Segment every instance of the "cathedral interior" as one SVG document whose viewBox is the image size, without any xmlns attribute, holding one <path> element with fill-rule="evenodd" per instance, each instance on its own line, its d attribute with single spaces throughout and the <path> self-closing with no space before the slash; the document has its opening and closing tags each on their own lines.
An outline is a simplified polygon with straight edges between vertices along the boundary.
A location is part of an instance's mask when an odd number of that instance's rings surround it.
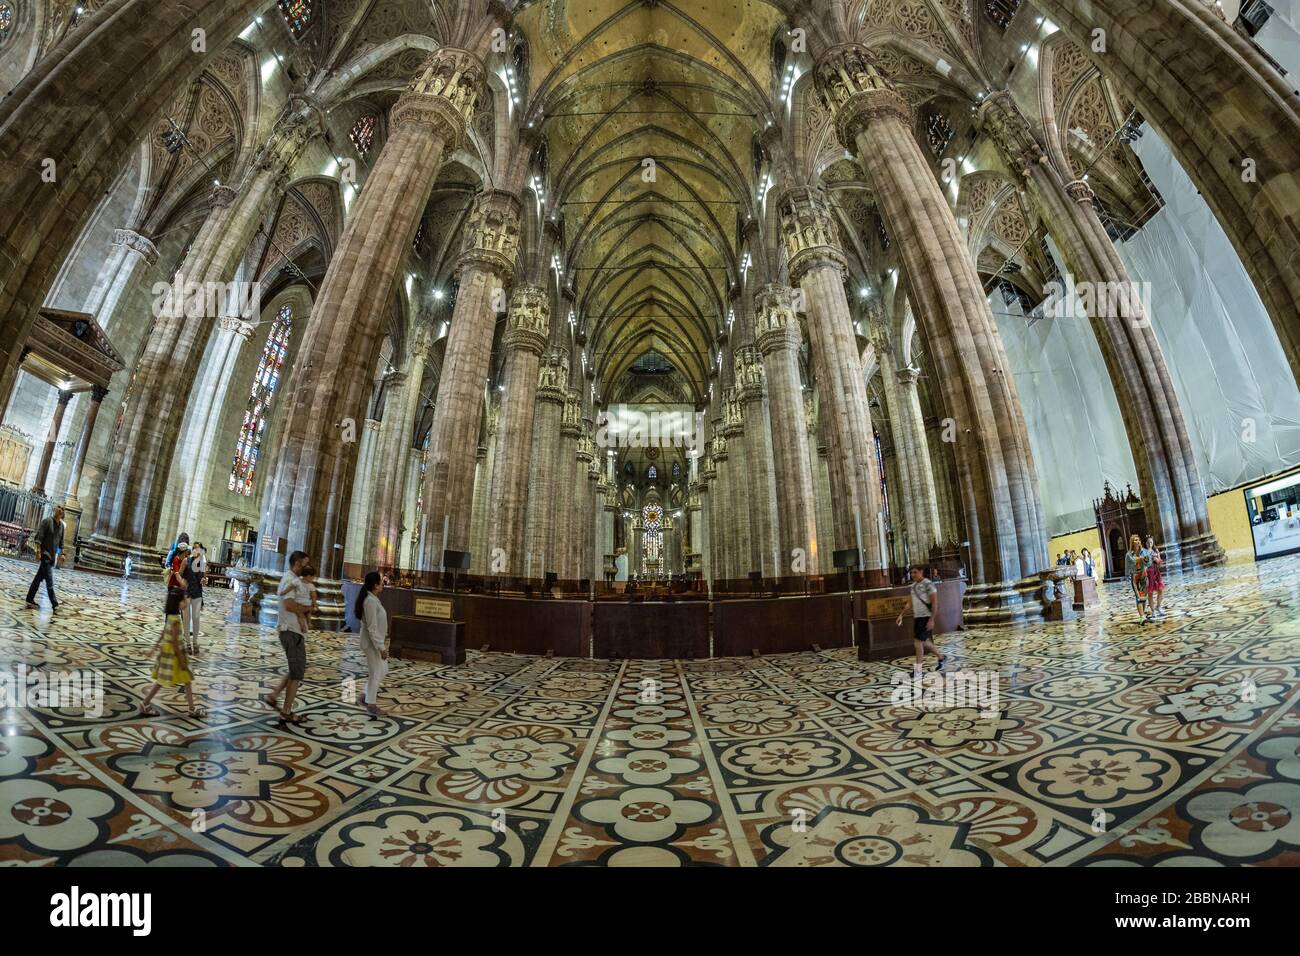
<svg viewBox="0 0 1300 956">
<path fill-rule="evenodd" d="M 1300 2 L 1237 0 L 0 0 L 0 845 L 0 863 L 24 866 L 1113 866 L 1300 865 Z M 170 585 L 163 570 L 180 538 L 206 555 L 190 659 L 196 708 L 166 686 L 148 710 Z M 284 667 L 285 577 L 301 553 L 317 574 L 294 721 L 265 704 Z M 360 696 L 375 665 L 357 638 L 373 571 L 391 645 L 377 704 Z M 938 677 L 937 700 L 899 694 Z M 913 641 L 930 620 L 936 652 Z"/>
</svg>

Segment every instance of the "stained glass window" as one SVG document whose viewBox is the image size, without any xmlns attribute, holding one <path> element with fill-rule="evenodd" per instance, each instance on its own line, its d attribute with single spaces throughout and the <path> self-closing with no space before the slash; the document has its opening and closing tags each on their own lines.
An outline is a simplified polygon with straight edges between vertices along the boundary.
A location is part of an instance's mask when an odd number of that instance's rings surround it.
<svg viewBox="0 0 1300 956">
<path fill-rule="evenodd" d="M 228 489 L 249 497 L 252 493 L 261 446 L 271 406 L 280 383 L 282 370 L 287 351 L 292 321 L 292 307 L 287 305 L 278 312 L 264 348 L 250 392 L 228 484 Z"/>
<path fill-rule="evenodd" d="M 953 128 L 945 115 L 937 111 L 932 110 L 927 114 L 925 122 L 928 141 L 933 154 L 940 158 L 947 149 L 955 134 Z"/>
<path fill-rule="evenodd" d="M 649 467 L 647 473 L 647 478 L 651 480 L 656 479 L 658 475 L 656 466 L 652 464 Z"/>
<path fill-rule="evenodd" d="M 1006 32 L 1021 4 L 1021 0 L 985 0 L 985 10 L 987 18 L 1002 31 Z"/>
<path fill-rule="evenodd" d="M 0 2 L 0 40 L 4 39 L 8 34 L 12 28 L 14 19 L 14 8 L 9 2 Z"/>
<path fill-rule="evenodd" d="M 368 157 L 373 144 L 377 121 L 375 115 L 366 115 L 357 120 L 350 133 L 351 140 L 358 153 L 363 159 Z"/>
<path fill-rule="evenodd" d="M 314 9 L 313 0 L 278 0 L 278 7 L 294 37 L 298 38 L 308 29 L 313 21 Z"/>
</svg>

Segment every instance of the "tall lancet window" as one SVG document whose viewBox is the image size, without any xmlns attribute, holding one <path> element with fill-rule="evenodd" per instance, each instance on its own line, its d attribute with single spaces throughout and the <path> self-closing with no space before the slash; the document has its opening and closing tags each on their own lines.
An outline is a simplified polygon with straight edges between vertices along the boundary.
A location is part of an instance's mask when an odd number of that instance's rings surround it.
<svg viewBox="0 0 1300 956">
<path fill-rule="evenodd" d="M 351 130 L 350 137 L 353 144 L 361 158 L 367 159 L 373 145 L 377 122 L 375 115 L 366 115 L 359 118 Z"/>
<path fill-rule="evenodd" d="M 248 496 L 252 494 L 261 445 L 271 406 L 280 383 L 282 371 L 287 352 L 293 314 L 291 306 L 287 305 L 279 310 L 265 345 L 250 392 L 228 484 L 229 490 Z"/>
<path fill-rule="evenodd" d="M 295 38 L 299 38 L 310 26 L 313 20 L 314 10 L 314 0 L 278 0 L 278 6 L 291 32 Z"/>
</svg>

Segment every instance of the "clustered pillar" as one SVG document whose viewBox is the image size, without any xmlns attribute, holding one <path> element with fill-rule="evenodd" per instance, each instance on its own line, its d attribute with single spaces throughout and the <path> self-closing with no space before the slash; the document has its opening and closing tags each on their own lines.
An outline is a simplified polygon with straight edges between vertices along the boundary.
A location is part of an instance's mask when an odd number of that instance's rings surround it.
<svg viewBox="0 0 1300 956">
<path fill-rule="evenodd" d="M 488 541 L 489 569 L 493 573 L 523 576 L 525 566 L 526 524 L 535 411 L 538 395 L 540 362 L 548 341 L 550 322 L 547 295 L 544 289 L 531 285 L 518 288 L 513 294 L 507 328 L 502 340 L 504 358 L 499 429 L 492 472 Z"/>
<path fill-rule="evenodd" d="M 1047 534 L 1023 412 L 990 307 L 951 210 L 914 135 L 911 107 L 884 79 L 868 49 L 858 44 L 843 44 L 824 52 L 815 66 L 816 87 L 834 118 L 840 141 L 856 152 L 876 189 L 882 213 L 899 248 L 921 324 L 933 349 L 948 414 L 953 418 L 959 476 L 964 502 L 974 585 L 969 593 L 972 617 L 988 620 L 1010 619 L 1025 614 L 1024 593 L 1032 586 L 1029 578 L 1047 565 Z"/>
<path fill-rule="evenodd" d="M 820 188 L 801 188 L 788 191 L 781 204 L 782 226 L 791 278 L 802 289 L 808 313 L 808 325 L 821 402 L 821 416 L 827 439 L 835 544 L 840 549 L 855 548 L 863 554 L 863 568 L 878 569 L 886 565 L 879 531 L 882 511 L 879 476 L 864 376 L 844 284 L 845 262 L 828 199 Z"/>
<path fill-rule="evenodd" d="M 1225 555 L 1210 527 L 1205 493 L 1184 418 L 1167 365 L 1141 298 L 1096 212 L 1094 191 L 1085 181 L 1065 181 L 1047 157 L 1009 93 L 1001 90 L 985 100 L 980 117 L 1014 170 L 1024 179 L 1040 208 L 1043 219 L 1077 281 L 1091 284 L 1096 293 L 1087 297 L 1092 306 L 1088 315 L 1118 400 L 1136 469 L 1148 528 L 1158 535 L 1167 565 L 1188 570 L 1224 561 Z M 1052 305 L 1059 311 L 1075 309 L 1076 302 L 1058 300 Z"/>
</svg>

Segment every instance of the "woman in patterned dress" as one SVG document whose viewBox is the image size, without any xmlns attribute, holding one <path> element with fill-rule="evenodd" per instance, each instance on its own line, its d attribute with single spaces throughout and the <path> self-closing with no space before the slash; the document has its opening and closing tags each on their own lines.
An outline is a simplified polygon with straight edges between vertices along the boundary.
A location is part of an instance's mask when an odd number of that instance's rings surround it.
<svg viewBox="0 0 1300 956">
<path fill-rule="evenodd" d="M 1141 539 L 1135 534 L 1130 537 L 1130 547 L 1125 556 L 1125 574 L 1129 578 L 1134 594 L 1140 623 L 1146 624 L 1151 619 L 1147 611 L 1147 558 L 1144 556 Z"/>
<path fill-rule="evenodd" d="M 1164 584 L 1162 574 L 1163 558 L 1160 552 L 1155 546 L 1153 536 L 1148 535 L 1146 539 L 1146 547 L 1143 552 L 1148 560 L 1147 585 L 1152 617 L 1164 616 L 1163 603 Z"/>
<path fill-rule="evenodd" d="M 162 686 L 184 688 L 189 711 L 189 717 L 204 717 L 204 709 L 195 705 L 192 687 L 193 680 L 186 651 L 182 639 L 182 614 L 186 600 L 184 592 L 171 589 L 168 594 L 164 627 L 155 648 L 156 658 L 152 675 L 153 682 L 143 699 L 140 712 L 142 716 L 157 717 L 162 713 L 150 703 Z"/>
</svg>

